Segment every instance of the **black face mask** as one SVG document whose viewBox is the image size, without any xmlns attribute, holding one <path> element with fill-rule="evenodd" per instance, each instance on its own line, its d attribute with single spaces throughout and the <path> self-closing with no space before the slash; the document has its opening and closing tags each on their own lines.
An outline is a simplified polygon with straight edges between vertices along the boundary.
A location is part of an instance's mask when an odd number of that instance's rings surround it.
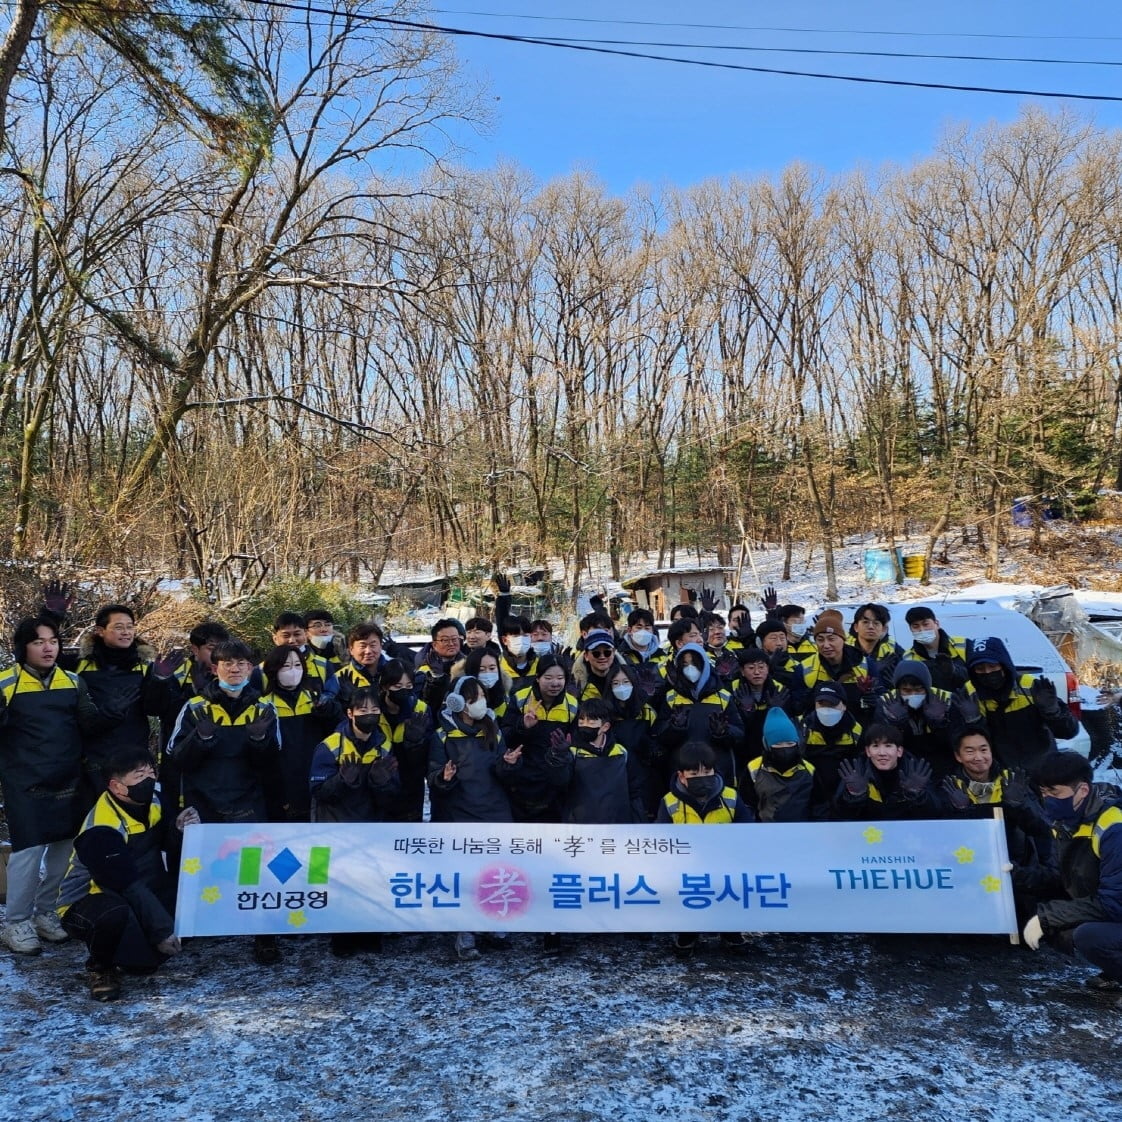
<svg viewBox="0 0 1122 1122">
<path fill-rule="evenodd" d="M 982 673 L 975 673 L 970 676 L 977 687 L 987 691 L 994 692 L 999 690 L 1005 685 L 1006 675 L 1004 669 Z"/>
<path fill-rule="evenodd" d="M 385 696 L 387 700 L 396 706 L 403 712 L 411 712 L 415 705 L 416 699 L 412 691 L 406 690 L 398 690 L 396 691 L 387 691 Z"/>
<path fill-rule="evenodd" d="M 789 746 L 791 747 L 772 748 L 767 749 L 766 756 L 771 766 L 782 772 L 788 771 L 799 763 L 801 756 L 798 746 Z"/>
<path fill-rule="evenodd" d="M 361 732 L 368 735 L 378 728 L 380 723 L 380 714 L 372 713 L 364 713 L 353 716 L 353 721 L 356 728 Z"/>
<path fill-rule="evenodd" d="M 722 788 L 722 778 L 715 774 L 710 776 L 689 777 L 686 781 L 686 790 L 691 797 L 700 802 L 704 802 L 718 794 Z"/>
<path fill-rule="evenodd" d="M 156 777 L 149 777 L 127 787 L 128 797 L 131 802 L 144 806 L 150 805 L 153 799 L 157 782 Z"/>
<path fill-rule="evenodd" d="M 578 726 L 572 729 L 571 734 L 572 743 L 579 748 L 594 749 L 594 741 L 600 736 L 602 729 L 598 727 L 594 729 Z"/>
</svg>

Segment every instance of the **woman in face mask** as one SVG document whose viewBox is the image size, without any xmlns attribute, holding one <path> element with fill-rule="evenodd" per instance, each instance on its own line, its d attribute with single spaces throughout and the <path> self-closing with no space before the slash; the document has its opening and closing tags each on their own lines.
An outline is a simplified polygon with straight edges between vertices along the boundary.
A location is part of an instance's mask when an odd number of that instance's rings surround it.
<svg viewBox="0 0 1122 1122">
<path fill-rule="evenodd" d="M 381 730 L 399 765 L 400 791 L 398 799 L 386 811 L 387 821 L 421 821 L 423 816 L 425 775 L 427 771 L 428 743 L 433 730 L 432 712 L 425 700 L 418 698 L 412 669 L 402 660 L 392 659 L 383 664 L 378 674 L 377 683 L 381 714 Z"/>
<path fill-rule="evenodd" d="M 512 814 L 507 790 L 511 769 L 517 764 L 519 750 L 508 750 L 501 731 L 488 707 L 485 689 L 475 677 L 466 675 L 458 678 L 447 695 L 430 747 L 428 773 L 433 822 L 511 822 Z M 462 932 L 455 937 L 455 949 L 458 959 L 467 960 L 479 958 L 474 933 Z M 490 935 L 484 940 L 490 944 L 506 942 Z"/>
<path fill-rule="evenodd" d="M 715 750 L 717 771 L 735 783 L 736 768 L 735 754 L 741 747 L 744 735 L 743 721 L 732 699 L 731 691 L 723 686 L 713 671 L 707 654 L 699 643 L 687 642 L 678 649 L 669 679 L 672 684 L 662 701 L 653 734 L 668 759 L 687 739 L 707 742 Z"/>
<path fill-rule="evenodd" d="M 625 748 L 641 775 L 646 821 L 652 821 L 660 801 L 667 788 L 669 768 L 653 735 L 656 712 L 650 705 L 637 668 L 627 665 L 616 665 L 609 678 L 611 693 L 606 700 L 613 710 L 612 735 L 614 740 Z"/>
<path fill-rule="evenodd" d="M 275 646 L 264 658 L 261 668 L 267 691 L 261 701 L 271 704 L 276 711 L 281 731 L 281 747 L 277 769 L 266 773 L 265 782 L 270 820 L 309 821 L 311 808 L 308 781 L 312 757 L 316 746 L 338 722 L 342 711 L 336 699 L 323 695 L 318 680 L 307 676 L 306 654 L 293 644 Z"/>
<path fill-rule="evenodd" d="M 506 714 L 513 682 L 497 656 L 485 648 L 470 652 L 467 657 L 452 668 L 451 675 L 453 680 L 462 675 L 475 677 L 484 688 L 489 708 L 497 720 L 502 721 Z"/>
<path fill-rule="evenodd" d="M 576 698 L 568 691 L 568 676 L 564 664 L 554 655 L 538 660 L 534 683 L 515 691 L 503 725 L 507 745 L 512 751 L 512 758 L 506 762 L 508 787 L 515 821 L 535 822 L 559 821 L 559 793 L 546 759 L 554 733 L 568 734 L 575 722 L 578 705 Z"/>
</svg>

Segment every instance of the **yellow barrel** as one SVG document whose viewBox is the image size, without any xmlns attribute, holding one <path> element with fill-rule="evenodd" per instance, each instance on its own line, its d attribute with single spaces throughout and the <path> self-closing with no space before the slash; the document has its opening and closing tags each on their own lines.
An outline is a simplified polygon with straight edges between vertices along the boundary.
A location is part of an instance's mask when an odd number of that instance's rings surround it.
<svg viewBox="0 0 1122 1122">
<path fill-rule="evenodd" d="M 905 578 L 918 579 L 924 579 L 927 575 L 927 560 L 925 554 L 904 554 L 903 559 L 903 570 Z"/>
</svg>

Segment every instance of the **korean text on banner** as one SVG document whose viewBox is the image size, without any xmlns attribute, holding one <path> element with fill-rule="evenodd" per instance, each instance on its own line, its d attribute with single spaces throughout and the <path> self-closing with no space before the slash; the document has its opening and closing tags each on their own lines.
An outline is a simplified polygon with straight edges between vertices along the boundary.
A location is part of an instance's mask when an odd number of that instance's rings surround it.
<svg viewBox="0 0 1122 1122">
<path fill-rule="evenodd" d="M 588 826 L 484 824 L 306 824 L 196 825 L 186 829 L 180 875 L 176 927 L 181 936 L 224 934 L 464 931 L 588 932 L 735 931 L 1013 933 L 1017 931 L 1002 823 L 993 820 L 695 826 Z"/>
</svg>

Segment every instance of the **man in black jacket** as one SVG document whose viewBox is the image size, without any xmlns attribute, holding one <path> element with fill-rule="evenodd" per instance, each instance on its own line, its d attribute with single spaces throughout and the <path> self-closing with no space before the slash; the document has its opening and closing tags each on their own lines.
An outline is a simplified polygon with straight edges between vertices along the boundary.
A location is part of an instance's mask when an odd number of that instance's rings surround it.
<svg viewBox="0 0 1122 1122">
<path fill-rule="evenodd" d="M 279 727 L 276 711 L 250 683 L 253 666 L 252 650 L 239 640 L 227 640 L 214 650 L 216 678 L 182 708 L 166 752 L 182 774 L 182 795 L 185 806 L 195 806 L 203 823 L 250 823 L 268 821 L 265 791 L 265 771 L 279 766 Z M 262 965 L 272 965 L 280 959 L 275 936 L 255 936 L 254 957 Z"/>
<path fill-rule="evenodd" d="M 165 869 L 161 853 L 169 825 L 155 792 L 156 778 L 152 760 L 145 748 L 128 744 L 111 755 L 101 772 L 106 788 L 84 820 L 74 844 L 74 852 L 59 891 L 58 908 L 66 932 L 87 944 L 91 997 L 102 1002 L 115 999 L 121 990 L 116 972 L 149 973 L 181 949 L 173 923 L 177 877 Z M 177 830 L 200 820 L 197 811 L 188 807 L 173 822 Z"/>
</svg>

